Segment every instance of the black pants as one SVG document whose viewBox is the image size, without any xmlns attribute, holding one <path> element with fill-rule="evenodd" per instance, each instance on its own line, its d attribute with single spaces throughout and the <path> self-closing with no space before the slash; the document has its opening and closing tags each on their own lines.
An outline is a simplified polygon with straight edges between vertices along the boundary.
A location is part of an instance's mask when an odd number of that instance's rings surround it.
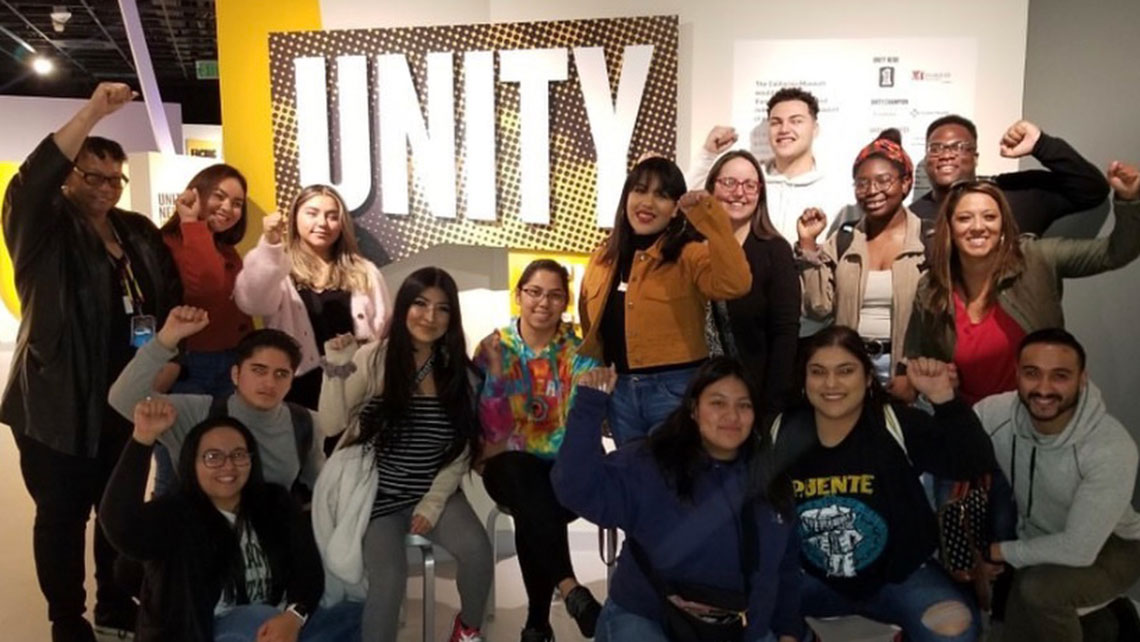
<svg viewBox="0 0 1140 642">
<path fill-rule="evenodd" d="M 97 456 L 93 458 L 63 454 L 33 439 L 13 432 L 20 455 L 20 466 L 23 479 L 36 507 L 33 537 L 33 551 L 38 581 L 48 604 L 48 615 L 53 624 L 53 639 L 57 641 L 91 639 L 88 626 L 81 621 L 86 608 L 84 544 L 87 524 L 93 508 L 97 508 L 110 475 L 130 434 L 130 424 L 107 406 Z M 96 523 L 94 539 L 96 594 L 95 621 L 100 624 L 133 630 L 135 607 L 128 594 L 114 583 L 114 564 L 117 554 Z"/>
<path fill-rule="evenodd" d="M 548 626 L 552 592 L 560 581 L 574 576 L 570 558 L 567 524 L 578 517 L 558 503 L 550 479 L 553 462 L 522 452 L 505 452 L 486 461 L 483 477 L 484 484 L 491 498 L 499 505 L 506 508 L 514 518 L 516 549 L 529 604 L 526 626 L 537 628 Z"/>
</svg>

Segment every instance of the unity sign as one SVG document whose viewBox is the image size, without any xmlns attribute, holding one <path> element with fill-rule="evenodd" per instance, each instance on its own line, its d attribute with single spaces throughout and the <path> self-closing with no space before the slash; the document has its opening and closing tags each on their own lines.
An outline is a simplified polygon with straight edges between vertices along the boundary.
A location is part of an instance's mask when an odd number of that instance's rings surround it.
<svg viewBox="0 0 1140 642">
<path fill-rule="evenodd" d="M 553 251 L 590 252 L 612 224 L 629 164 L 645 152 L 672 156 L 675 148 L 677 48 L 677 16 L 633 18 L 412 28 L 279 33 L 270 36 L 277 201 L 285 207 L 304 185 L 321 182 L 338 187 L 353 213 L 365 253 L 382 265 L 435 244 L 452 243 Z"/>
</svg>

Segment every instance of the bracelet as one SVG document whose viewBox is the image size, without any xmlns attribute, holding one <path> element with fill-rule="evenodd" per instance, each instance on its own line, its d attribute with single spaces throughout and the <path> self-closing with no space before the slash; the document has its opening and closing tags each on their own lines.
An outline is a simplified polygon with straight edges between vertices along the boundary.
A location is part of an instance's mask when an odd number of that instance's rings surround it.
<svg viewBox="0 0 1140 642">
<path fill-rule="evenodd" d="M 356 363 L 350 362 L 343 364 L 333 364 L 328 361 L 326 357 L 321 357 L 319 364 L 326 376 L 337 378 L 345 379 L 357 371 Z"/>
<path fill-rule="evenodd" d="M 308 615 L 305 611 L 304 607 L 298 603 L 290 603 L 284 611 L 290 613 L 300 619 L 303 627 L 307 623 Z"/>
</svg>

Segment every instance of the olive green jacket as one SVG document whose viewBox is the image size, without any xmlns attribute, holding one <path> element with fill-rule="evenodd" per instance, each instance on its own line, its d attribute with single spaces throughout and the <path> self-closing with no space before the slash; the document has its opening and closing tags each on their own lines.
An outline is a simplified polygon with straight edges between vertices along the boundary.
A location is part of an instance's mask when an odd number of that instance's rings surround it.
<svg viewBox="0 0 1140 642">
<path fill-rule="evenodd" d="M 1106 237 L 1091 239 L 1045 238 L 1025 237 L 1019 242 L 1024 258 L 1023 264 L 1010 270 L 998 283 L 997 304 L 1017 322 L 1026 333 L 1049 327 L 1064 327 L 1062 303 L 1063 279 L 1091 276 L 1123 267 L 1140 256 L 1140 201 L 1115 200 L 1114 204 L 1115 222 L 1112 232 Z M 952 308 L 949 313 L 934 312 L 931 275 L 929 271 L 920 280 L 906 339 L 905 355 L 909 357 L 925 356 L 951 362 L 955 350 L 956 326 Z"/>
</svg>

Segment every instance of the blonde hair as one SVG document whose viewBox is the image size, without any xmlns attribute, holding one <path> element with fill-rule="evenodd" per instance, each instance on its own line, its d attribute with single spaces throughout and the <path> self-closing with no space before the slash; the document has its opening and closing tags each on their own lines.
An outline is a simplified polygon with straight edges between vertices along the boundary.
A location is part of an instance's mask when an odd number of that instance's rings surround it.
<svg viewBox="0 0 1140 642">
<path fill-rule="evenodd" d="M 357 293 L 370 291 L 372 285 L 366 259 L 360 254 L 355 236 L 353 221 L 344 200 L 332 186 L 316 184 L 305 187 L 293 201 L 290 211 L 287 243 L 292 264 L 291 275 L 296 285 L 313 289 L 339 289 Z M 297 227 L 297 214 L 302 205 L 317 196 L 327 196 L 334 200 L 340 215 L 341 225 L 340 235 L 331 247 L 332 262 L 325 280 L 321 281 L 324 266 L 321 260 L 306 247 L 300 238 Z"/>
</svg>

